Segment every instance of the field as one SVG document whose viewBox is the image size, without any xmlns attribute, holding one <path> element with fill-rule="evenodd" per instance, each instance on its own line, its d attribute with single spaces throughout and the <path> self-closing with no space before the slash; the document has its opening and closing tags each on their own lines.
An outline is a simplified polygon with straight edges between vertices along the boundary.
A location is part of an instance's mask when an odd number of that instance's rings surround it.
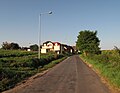
<svg viewBox="0 0 120 93">
<path fill-rule="evenodd" d="M 81 56 L 84 60 L 85 61 L 93 65 L 94 68 L 98 70 L 103 77 L 106 78 L 111 85 L 112 86 L 118 89 L 119 91 L 120 89 L 120 56 L 118 52 L 114 50 L 106 50 L 102 51 L 102 54 L 98 55 L 83 56 L 83 55 Z"/>
<path fill-rule="evenodd" d="M 52 66 L 55 64 L 56 64 L 60 61 L 62 60 L 54 61 L 54 60 L 58 59 L 63 58 L 63 55 L 57 55 L 53 53 L 52 53 L 41 55 L 41 59 L 38 59 L 37 57 L 38 53 L 36 52 L 31 52 L 16 50 L 0 50 L 0 92 L 4 91 L 5 90 L 9 89 L 13 87 L 19 82 L 22 80 L 35 74 L 38 72 L 39 72 Z M 47 65 L 48 64 L 50 65 Z"/>
</svg>

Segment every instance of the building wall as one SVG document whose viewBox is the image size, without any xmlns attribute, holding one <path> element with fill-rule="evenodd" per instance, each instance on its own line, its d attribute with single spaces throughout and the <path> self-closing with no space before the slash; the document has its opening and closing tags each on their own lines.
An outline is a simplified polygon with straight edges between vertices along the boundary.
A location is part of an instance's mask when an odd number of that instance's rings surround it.
<svg viewBox="0 0 120 93">
<path fill-rule="evenodd" d="M 49 42 L 50 43 L 44 44 L 43 45 L 41 49 L 41 53 L 47 53 L 49 51 L 53 51 L 53 44 Z"/>
<path fill-rule="evenodd" d="M 60 46 L 54 46 L 54 51 L 60 51 Z"/>
<path fill-rule="evenodd" d="M 42 47 L 41 52 L 42 53 L 47 53 L 46 49 L 43 49 Z"/>
</svg>

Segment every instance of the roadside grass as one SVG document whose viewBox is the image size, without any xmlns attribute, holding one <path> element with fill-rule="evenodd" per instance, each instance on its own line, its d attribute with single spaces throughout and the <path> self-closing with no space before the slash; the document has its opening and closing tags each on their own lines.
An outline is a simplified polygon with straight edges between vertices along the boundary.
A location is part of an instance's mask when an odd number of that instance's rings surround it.
<svg viewBox="0 0 120 93">
<path fill-rule="evenodd" d="M 118 90 L 119 92 L 120 90 L 120 56 L 112 50 L 113 51 L 102 51 L 102 54 L 98 55 L 93 55 L 85 56 L 81 55 L 80 57 L 86 62 L 90 64 L 92 64 L 93 68 L 98 71 L 99 71 L 100 75 L 106 79 L 107 79 L 108 83 L 109 81 L 110 86 L 111 86 Z"/>
<path fill-rule="evenodd" d="M 68 57 L 64 57 L 53 61 L 46 65 L 41 69 L 42 68 L 38 69 L 39 71 L 40 72 L 45 70 L 49 70 L 48 69 L 53 67 L 57 64 L 58 64 L 67 58 Z"/>
</svg>

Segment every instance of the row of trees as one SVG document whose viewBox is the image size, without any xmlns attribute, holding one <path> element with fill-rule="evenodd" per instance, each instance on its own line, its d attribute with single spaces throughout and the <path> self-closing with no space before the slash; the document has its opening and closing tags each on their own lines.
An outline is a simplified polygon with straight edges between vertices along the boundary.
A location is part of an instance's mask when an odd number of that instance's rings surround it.
<svg viewBox="0 0 120 93">
<path fill-rule="evenodd" d="M 19 44 L 15 43 L 11 42 L 13 43 L 3 42 L 2 47 L 2 49 L 9 50 L 14 50 L 23 49 L 27 49 L 27 47 L 20 47 Z M 29 47 L 32 51 L 37 51 L 38 49 L 38 45 L 36 44 L 32 45 Z"/>
<path fill-rule="evenodd" d="M 17 43 L 13 43 L 3 42 L 2 47 L 2 49 L 8 50 L 19 49 L 20 49 L 20 47 Z"/>
</svg>

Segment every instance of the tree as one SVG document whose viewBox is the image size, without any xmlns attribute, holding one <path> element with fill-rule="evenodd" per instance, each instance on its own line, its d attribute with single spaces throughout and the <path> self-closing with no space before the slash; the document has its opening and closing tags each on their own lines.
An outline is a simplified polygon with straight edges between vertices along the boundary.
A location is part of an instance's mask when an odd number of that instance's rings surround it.
<svg viewBox="0 0 120 93">
<path fill-rule="evenodd" d="M 13 43 L 3 42 L 2 47 L 2 49 L 9 50 L 13 50 L 20 49 L 19 45 L 17 43 Z"/>
<path fill-rule="evenodd" d="M 7 40 L 6 42 L 3 42 L 2 47 L 2 49 L 9 50 L 11 46 L 9 42 L 8 44 Z"/>
<path fill-rule="evenodd" d="M 99 45 L 100 41 L 96 35 L 97 35 L 97 31 L 83 30 L 85 31 L 80 31 L 78 37 L 77 35 L 77 40 L 76 45 L 77 49 L 83 53 L 85 53 L 85 55 L 90 54 L 88 53 L 96 54 L 100 53 L 100 50 Z"/>
<path fill-rule="evenodd" d="M 14 50 L 20 49 L 19 45 L 16 43 L 11 43 L 11 48 L 9 49 Z"/>
<path fill-rule="evenodd" d="M 37 51 L 38 49 L 38 45 L 36 44 L 32 45 L 31 44 L 30 49 L 33 51 Z"/>
</svg>

